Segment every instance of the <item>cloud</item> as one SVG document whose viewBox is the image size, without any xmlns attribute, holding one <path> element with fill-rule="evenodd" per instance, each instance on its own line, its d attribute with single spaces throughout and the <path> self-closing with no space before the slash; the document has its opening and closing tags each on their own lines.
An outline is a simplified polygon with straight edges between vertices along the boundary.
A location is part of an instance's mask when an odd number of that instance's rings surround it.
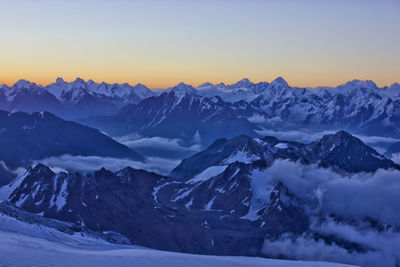
<svg viewBox="0 0 400 267">
<path fill-rule="evenodd" d="M 308 130 L 310 129 L 294 130 L 281 130 L 265 129 L 265 128 L 260 130 L 256 130 L 257 133 L 263 136 L 273 136 L 284 140 L 295 141 L 305 143 L 309 143 L 319 139 L 325 135 L 335 133 L 336 131 L 329 130 L 318 132 Z M 353 134 L 353 135 L 361 140 L 368 145 L 376 147 L 378 143 L 384 146 L 386 146 L 400 141 L 400 139 L 388 137 L 378 136 L 368 136 Z M 382 152 L 385 148 L 377 147 Z M 342 129 L 338 129 L 338 131 Z"/>
<path fill-rule="evenodd" d="M 1 168 L 7 171 L 8 172 L 15 174 L 17 176 L 19 176 L 23 174 L 26 170 L 25 168 L 21 167 L 19 167 L 15 169 L 11 169 L 7 166 L 5 162 L 1 160 L 0 163 L 0 168 Z"/>
<path fill-rule="evenodd" d="M 318 139 L 327 134 L 331 134 L 336 132 L 334 131 L 329 131 L 315 132 L 311 133 L 306 130 L 303 131 L 299 130 L 281 130 L 283 131 L 268 129 L 264 129 L 260 130 L 256 130 L 256 131 L 259 135 L 266 136 L 273 136 L 284 140 L 295 141 L 305 143 L 309 143 Z"/>
<path fill-rule="evenodd" d="M 395 143 L 400 141 L 400 139 L 388 137 L 378 136 L 369 136 L 357 135 L 353 135 L 360 139 L 364 142 L 369 144 L 384 143 L 388 143 L 390 144 Z"/>
<path fill-rule="evenodd" d="M 283 257 L 301 260 L 321 260 L 355 264 L 365 266 L 396 266 L 396 262 L 400 262 L 400 233 L 394 230 L 400 227 L 399 199 L 400 193 L 400 172 L 396 170 L 379 170 L 374 173 L 362 173 L 351 175 L 343 175 L 328 169 L 324 169 L 314 165 L 303 165 L 299 163 L 283 160 L 277 160 L 267 169 L 253 171 L 252 176 L 256 182 L 252 186 L 260 189 L 254 191 L 254 195 L 259 201 L 264 197 L 263 188 L 267 188 L 274 183 L 281 182 L 295 195 L 304 202 L 304 207 L 311 221 L 310 232 L 300 237 L 284 236 L 280 239 L 275 241 L 265 240 L 263 252 L 267 257 Z M 334 236 L 344 240 L 362 245 L 367 250 L 363 251 L 349 251 L 337 244 L 327 244 L 321 239 L 317 239 L 309 233 L 317 233 L 323 236 Z M 387 226 L 380 230 L 371 225 L 370 220 Z M 332 217 L 339 218 L 340 223 L 331 219 Z"/>
<path fill-rule="evenodd" d="M 327 261 L 348 264 L 355 264 L 359 266 L 368 266 L 372 267 L 379 266 L 396 267 L 396 257 L 389 254 L 386 254 L 382 251 L 351 252 L 335 244 L 326 244 L 322 239 L 317 240 L 311 237 L 303 236 L 296 238 L 291 238 L 283 236 L 281 239 L 273 241 L 265 240 L 263 247 L 263 254 L 268 257 L 279 258 L 283 257 L 288 259 L 297 260 Z"/>
<path fill-rule="evenodd" d="M 394 153 L 393 155 L 392 153 L 391 160 L 398 164 L 400 164 L 400 153 Z"/>
<path fill-rule="evenodd" d="M 141 162 L 133 161 L 129 159 L 123 159 L 106 157 L 90 156 L 83 156 L 61 155 L 63 156 L 46 158 L 38 161 L 56 170 L 66 170 L 72 172 L 92 172 L 98 170 L 103 167 L 107 169 L 112 171 L 116 171 L 124 168 L 129 166 L 138 169 L 142 169 L 160 174 L 161 175 L 168 175 L 174 167 L 175 167 L 181 162 L 178 160 L 172 160 L 160 158 L 149 157 L 145 163 Z"/>
<path fill-rule="evenodd" d="M 197 132 L 193 139 L 198 143 L 188 147 L 183 145 L 183 141 L 180 139 L 172 139 L 160 137 L 152 137 L 144 138 L 146 137 L 141 137 L 135 134 L 128 135 L 116 138 L 115 139 L 119 142 L 126 145 L 131 148 L 134 149 L 152 147 L 163 150 L 168 150 L 176 152 L 196 152 L 202 149 L 201 145 L 199 144 L 201 140 L 200 136 Z"/>
<path fill-rule="evenodd" d="M 400 172 L 393 170 L 385 170 L 381 169 L 373 173 L 361 173 L 347 176 L 343 176 L 331 170 L 327 169 L 319 168 L 315 165 L 304 165 L 295 162 L 283 160 L 276 160 L 271 167 L 261 171 L 255 171 L 252 175 L 257 175 L 264 178 L 259 180 L 259 184 L 264 188 L 266 183 L 272 183 L 281 182 L 289 188 L 295 195 L 309 203 L 318 201 L 318 210 L 326 214 L 334 214 L 357 220 L 368 217 L 383 223 L 400 226 L 400 214 L 398 211 L 400 207 L 398 200 L 400 193 Z"/>
<path fill-rule="evenodd" d="M 249 122 L 256 123 L 264 123 L 266 120 L 265 116 L 257 114 L 253 114 L 253 116 L 252 116 L 247 119 Z"/>
</svg>

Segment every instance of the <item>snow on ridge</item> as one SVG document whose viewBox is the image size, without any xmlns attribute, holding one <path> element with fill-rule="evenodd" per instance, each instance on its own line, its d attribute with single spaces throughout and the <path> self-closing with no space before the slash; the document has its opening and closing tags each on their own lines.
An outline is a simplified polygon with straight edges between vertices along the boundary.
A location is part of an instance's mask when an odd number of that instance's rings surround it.
<svg viewBox="0 0 400 267">
<path fill-rule="evenodd" d="M 283 149 L 287 149 L 288 147 L 288 143 L 279 143 L 275 145 L 275 148 Z"/>
<path fill-rule="evenodd" d="M 218 165 L 216 166 L 212 166 L 206 169 L 200 173 L 198 174 L 188 181 L 189 184 L 205 181 L 222 173 L 227 167 L 227 165 Z"/>
<path fill-rule="evenodd" d="M 0 187 L 0 202 L 3 201 L 8 200 L 8 198 L 13 191 L 20 186 L 26 177 L 30 174 L 29 170 L 27 170 L 22 176 L 18 177 L 13 181 L 10 184 Z"/>
</svg>

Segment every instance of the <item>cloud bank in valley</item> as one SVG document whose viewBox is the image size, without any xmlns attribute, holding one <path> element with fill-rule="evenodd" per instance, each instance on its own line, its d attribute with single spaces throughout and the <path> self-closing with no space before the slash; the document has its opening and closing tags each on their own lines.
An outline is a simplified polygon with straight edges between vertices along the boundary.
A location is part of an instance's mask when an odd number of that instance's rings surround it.
<svg viewBox="0 0 400 267">
<path fill-rule="evenodd" d="M 184 144 L 183 140 L 177 138 L 173 139 L 161 137 L 142 137 L 136 134 L 130 134 L 125 136 L 114 138 L 117 141 L 125 145 L 147 157 L 158 157 L 172 159 L 182 159 L 190 156 L 197 152 L 202 151 L 201 140 L 200 134 L 196 133 L 193 137 L 192 144 L 188 146 Z"/>
<path fill-rule="evenodd" d="M 396 266 L 396 262 L 400 262 L 400 215 L 398 211 L 400 207 L 399 199 L 400 193 L 400 172 L 396 170 L 379 170 L 374 173 L 361 173 L 347 176 L 341 175 L 328 169 L 319 168 L 315 165 L 306 166 L 294 162 L 278 160 L 270 168 L 260 171 L 256 171 L 256 175 L 263 179 L 257 179 L 256 187 L 263 188 L 270 184 L 281 182 L 295 195 L 304 201 L 311 223 L 310 232 L 328 236 L 332 235 L 348 242 L 354 242 L 363 246 L 367 250 L 359 251 L 349 251 L 334 242 L 330 244 L 325 243 L 322 239 L 315 239 L 315 235 L 306 234 L 299 237 L 283 236 L 278 240 L 265 240 L 263 253 L 268 257 L 284 257 L 303 260 L 323 260 L 354 264 L 365 266 Z M 381 228 L 374 227 L 372 222 L 385 227 Z M 324 218 L 321 222 L 320 218 Z"/>
<path fill-rule="evenodd" d="M 173 168 L 179 164 L 180 160 L 172 160 L 160 158 L 148 158 L 146 162 L 133 161 L 129 159 L 123 159 L 106 157 L 90 156 L 83 156 L 61 155 L 63 156 L 46 158 L 38 161 L 54 169 L 55 171 L 60 170 L 66 170 L 71 172 L 75 171 L 80 172 L 92 172 L 98 170 L 103 167 L 107 169 L 112 171 L 116 171 L 124 168 L 129 166 L 134 168 L 141 169 L 154 172 L 161 175 L 168 175 Z"/>
</svg>

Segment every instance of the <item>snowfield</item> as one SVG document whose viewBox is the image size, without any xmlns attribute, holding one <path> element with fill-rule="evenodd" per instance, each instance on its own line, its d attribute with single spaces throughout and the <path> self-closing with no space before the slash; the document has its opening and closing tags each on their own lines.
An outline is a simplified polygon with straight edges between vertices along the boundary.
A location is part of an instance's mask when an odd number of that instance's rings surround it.
<svg viewBox="0 0 400 267">
<path fill-rule="evenodd" d="M 250 257 L 207 256 L 160 251 L 134 246 L 128 246 L 116 245 L 100 240 L 78 234 L 73 235 L 69 235 L 47 227 L 22 222 L 0 213 L 0 267 L 33 266 L 37 267 L 46 266 L 93 266 L 97 267 L 122 266 L 145 266 L 178 266 L 187 267 L 206 266 L 210 267 L 215 266 L 222 267 L 227 266 L 231 267 L 238 266 L 260 266 L 267 267 L 271 266 L 278 267 L 294 266 L 299 267 L 309 267 L 350 266 L 332 263 L 318 262 L 289 261 Z"/>
</svg>

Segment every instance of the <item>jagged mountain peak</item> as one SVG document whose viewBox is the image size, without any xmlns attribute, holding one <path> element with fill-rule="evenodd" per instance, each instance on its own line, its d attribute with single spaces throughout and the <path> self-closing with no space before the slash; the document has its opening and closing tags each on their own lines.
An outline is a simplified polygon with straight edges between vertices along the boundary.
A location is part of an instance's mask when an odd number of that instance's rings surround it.
<svg viewBox="0 0 400 267">
<path fill-rule="evenodd" d="M 193 86 L 186 84 L 182 82 L 175 86 L 166 90 L 168 92 L 172 92 L 177 96 L 183 96 L 187 94 L 196 94 L 196 90 Z"/>
<path fill-rule="evenodd" d="M 323 136 L 322 138 L 307 145 L 301 143 L 290 141 L 280 140 L 274 137 L 268 136 L 261 138 L 253 138 L 243 135 L 230 139 L 218 139 L 206 149 L 198 153 L 192 157 L 184 160 L 173 170 L 172 176 L 177 178 L 190 177 L 207 169 L 213 166 L 223 166 L 238 162 L 245 164 L 260 164 L 264 166 L 270 165 L 274 160 L 279 159 L 298 161 L 310 164 L 310 163 L 319 164 L 324 167 L 333 168 L 352 173 L 362 171 L 370 172 L 375 171 L 380 168 L 392 168 L 399 169 L 400 167 L 380 154 L 356 137 L 345 131 L 339 131 L 335 133 Z"/>
<path fill-rule="evenodd" d="M 12 86 L 18 89 L 28 89 L 36 87 L 40 87 L 35 83 L 31 82 L 24 79 L 21 79 L 19 80 Z"/>
<path fill-rule="evenodd" d="M 393 89 L 400 90 L 400 84 L 396 82 L 394 83 L 388 88 Z"/>
<path fill-rule="evenodd" d="M 283 77 L 280 77 L 276 78 L 276 79 L 272 81 L 270 85 L 275 88 L 279 89 L 284 88 L 288 88 L 289 86 L 289 85 Z"/>
<path fill-rule="evenodd" d="M 179 83 L 173 87 L 171 88 L 174 89 L 179 89 L 194 88 L 189 84 L 187 84 L 183 82 L 181 82 Z"/>
<path fill-rule="evenodd" d="M 247 88 L 253 85 L 253 84 L 248 78 L 244 78 L 234 84 L 230 85 L 233 87 L 240 88 Z"/>
<path fill-rule="evenodd" d="M 47 175 L 53 175 L 54 173 L 51 169 L 51 168 L 46 165 L 42 163 L 38 163 L 35 165 L 31 166 L 27 169 L 27 173 L 30 174 L 34 173 L 40 175 L 40 174 Z"/>
<path fill-rule="evenodd" d="M 323 144 L 342 145 L 349 145 L 354 144 L 361 145 L 365 147 L 367 147 L 360 139 L 343 130 L 342 130 L 335 133 L 325 135 L 317 141 L 313 143 L 318 142 Z"/>
<path fill-rule="evenodd" d="M 204 83 L 199 86 L 198 87 L 198 88 L 209 87 L 214 86 L 215 85 L 209 82 L 206 82 Z"/>
<path fill-rule="evenodd" d="M 72 82 L 75 83 L 86 83 L 82 78 L 78 77 Z"/>
<path fill-rule="evenodd" d="M 358 138 L 345 131 L 340 131 L 333 134 L 329 134 L 324 136 L 320 139 L 306 146 L 309 152 L 310 150 L 313 158 L 318 158 L 322 166 L 338 168 L 345 171 L 354 173 L 362 171 L 369 172 L 373 172 L 380 168 L 387 169 L 389 168 L 400 169 L 400 166 L 396 165 L 395 163 L 379 153 L 375 150 L 364 143 Z"/>
<path fill-rule="evenodd" d="M 66 83 L 62 77 L 57 77 L 56 82 L 56 84 L 61 85 Z"/>
<path fill-rule="evenodd" d="M 141 83 L 137 83 L 137 84 L 132 87 L 135 88 L 144 88 L 148 89 L 148 87 Z M 122 84 L 125 86 L 129 86 L 129 84 L 127 83 Z"/>
<path fill-rule="evenodd" d="M 348 82 L 342 85 L 338 86 L 338 88 L 353 89 L 369 89 L 374 90 L 378 89 L 378 88 L 374 81 L 370 80 L 363 80 L 355 79 L 353 80 Z"/>
</svg>

